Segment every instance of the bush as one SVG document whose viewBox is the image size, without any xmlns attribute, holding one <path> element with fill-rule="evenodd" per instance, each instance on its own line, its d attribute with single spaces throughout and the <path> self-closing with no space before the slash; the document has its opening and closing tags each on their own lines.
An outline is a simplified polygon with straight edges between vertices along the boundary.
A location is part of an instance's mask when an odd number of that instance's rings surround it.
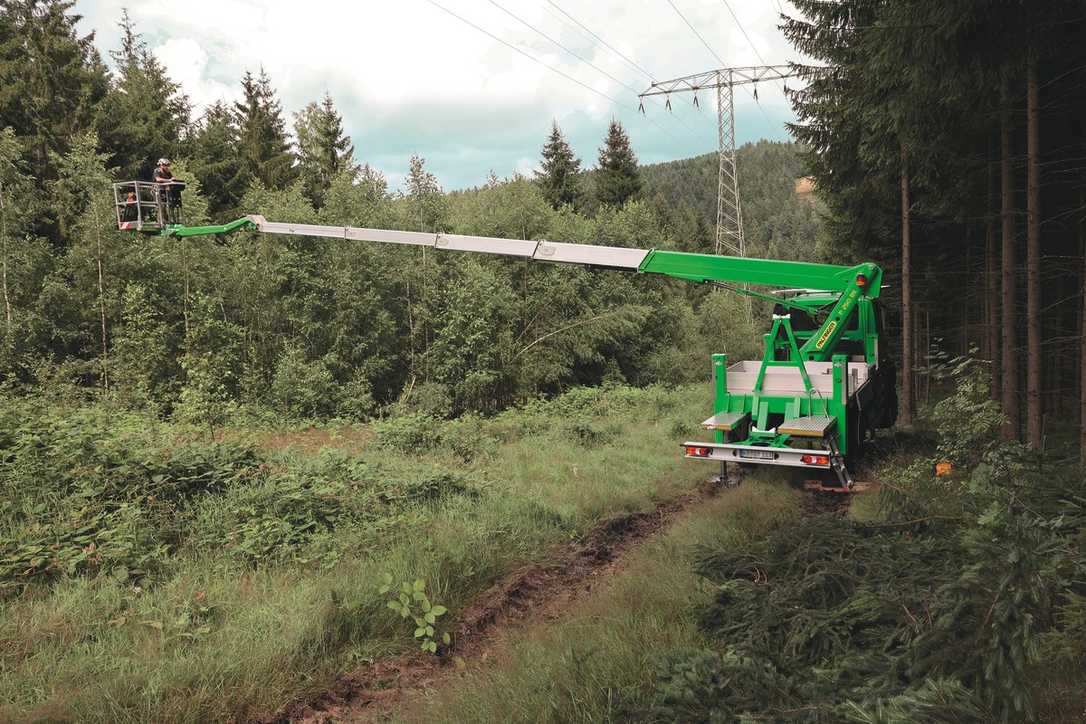
<svg viewBox="0 0 1086 724">
<path fill-rule="evenodd" d="M 453 407 L 452 396 L 449 390 L 445 385 L 435 382 L 424 382 L 413 389 L 403 402 L 406 409 L 412 412 L 429 416 L 435 418 L 443 419 L 449 417 Z"/>
<path fill-rule="evenodd" d="M 406 454 L 416 454 L 430 450 L 439 443 L 441 424 L 439 420 L 431 415 L 423 413 L 409 413 L 390 417 L 374 423 L 373 427 L 378 445 Z"/>
<path fill-rule="evenodd" d="M 357 421 L 367 421 L 374 413 L 377 406 L 374 398 L 372 385 L 367 377 L 358 371 L 343 388 L 340 396 L 339 409 L 339 414 L 349 419 Z"/>
<path fill-rule="evenodd" d="M 584 415 L 579 415 L 565 421 L 561 427 L 563 434 L 569 439 L 586 447 L 596 447 L 606 443 L 615 435 L 615 431 L 604 428 Z"/>
<path fill-rule="evenodd" d="M 452 452 L 464 462 L 469 463 L 483 455 L 498 443 L 484 431 L 484 422 L 478 415 L 466 414 L 442 425 L 440 436 L 442 446 Z"/>
<path fill-rule="evenodd" d="M 339 404 L 339 391 L 332 374 L 324 360 L 309 361 L 301 347 L 288 346 L 277 362 L 270 393 L 273 403 L 286 414 L 294 418 L 322 418 L 334 414 Z"/>
<path fill-rule="evenodd" d="M 679 654 L 665 662 L 657 681 L 658 705 L 700 721 L 723 721 L 746 712 L 798 711 L 802 720 L 905 721 L 985 721 L 1030 717 L 1028 667 L 1039 659 L 1039 634 L 1053 624 L 1052 601 L 1068 584 L 1071 567 L 1056 524 L 1025 513 L 1009 514 L 997 503 L 978 519 L 964 524 L 959 534 L 948 524 L 926 535 L 908 527 L 859 525 L 829 514 L 792 522 L 742 549 L 718 549 L 701 556 L 696 569 L 718 587 L 711 603 L 700 611 L 701 627 L 725 648 L 723 654 Z M 774 694 L 767 704 L 754 698 L 744 685 L 753 681 Z"/>
<path fill-rule="evenodd" d="M 0 435 L 7 449 L 0 472 L 0 550 L 0 585 L 10 590 L 63 575 L 94 575 L 102 571 L 136 576 L 160 568 L 168 554 L 188 536 L 188 514 L 195 501 L 260 475 L 260 462 L 253 448 L 242 443 L 192 441 L 175 444 L 162 439 L 155 421 L 98 406 L 57 413 L 48 409 L 23 409 L 18 419 L 0 414 Z"/>
</svg>

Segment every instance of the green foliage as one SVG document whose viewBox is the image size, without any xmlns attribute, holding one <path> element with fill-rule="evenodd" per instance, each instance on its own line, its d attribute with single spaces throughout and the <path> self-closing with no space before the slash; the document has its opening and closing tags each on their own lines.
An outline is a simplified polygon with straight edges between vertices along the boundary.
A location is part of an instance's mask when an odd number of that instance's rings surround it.
<svg viewBox="0 0 1086 724">
<path fill-rule="evenodd" d="M 0 396 L 0 555 L 5 568 L 0 625 L 0 696 L 4 719 L 32 719 L 47 709 L 55 718 L 96 721 L 222 720 L 277 710 L 284 695 L 293 699 L 311 688 L 314 675 L 329 676 L 422 643 L 377 593 L 386 572 L 396 581 L 429 580 L 428 598 L 454 611 L 542 550 L 577 537 L 610 514 L 646 509 L 693 486 L 702 473 L 676 459 L 673 439 L 650 422 L 659 407 L 676 410 L 702 404 L 699 389 L 582 391 L 564 404 L 540 400 L 528 411 L 509 409 L 491 418 L 463 422 L 497 441 L 467 467 L 448 446 L 445 422 L 436 426 L 438 447 L 410 459 L 376 443 L 362 426 L 283 427 L 277 417 L 260 418 L 261 428 L 243 429 L 231 424 L 214 444 L 193 436 L 189 427 L 115 405 L 111 399 L 80 399 L 80 389 L 57 382 L 46 397 Z M 534 433 L 556 426 L 567 408 L 590 409 L 598 426 L 628 425 L 623 447 L 606 446 L 576 462 L 577 485 L 567 484 L 577 447 L 557 433 L 542 446 Z M 45 546 L 52 567 L 20 575 L 40 553 L 20 546 Z M 445 616 L 435 618 L 435 642 L 440 648 Z M 72 684 L 61 691 L 50 686 L 60 675 Z"/>
<path fill-rule="evenodd" d="M 180 86 L 169 79 L 166 69 L 148 48 L 125 9 L 121 11 L 121 49 L 110 52 L 118 72 L 103 107 L 100 127 L 104 145 L 112 151 L 109 166 L 118 168 L 122 179 L 149 179 L 158 157 L 170 155 L 179 145 L 182 135 L 189 123 L 189 103 Z M 183 178 L 174 170 L 175 177 Z"/>
<path fill-rule="evenodd" d="M 240 330 L 236 325 L 218 317 L 214 299 L 199 295 L 195 298 L 186 343 L 186 348 L 180 363 L 185 376 L 175 412 L 180 419 L 207 428 L 213 438 L 216 429 L 222 426 L 236 408 L 235 397 L 238 377 Z"/>
<path fill-rule="evenodd" d="M 536 181 L 542 190 L 543 196 L 553 209 L 558 209 L 565 205 L 574 206 L 579 198 L 579 186 L 580 160 L 575 157 L 572 150 L 560 131 L 556 121 L 553 121 L 550 135 L 541 152 L 542 158 L 541 169 L 536 174 Z"/>
<path fill-rule="evenodd" d="M 258 78 L 247 71 L 242 81 L 243 99 L 235 103 L 234 110 L 238 132 L 238 141 L 242 172 L 250 179 L 256 180 L 269 189 L 282 189 L 291 184 L 298 175 L 293 167 L 295 158 L 290 148 L 281 104 L 277 98 L 269 76 L 262 68 Z"/>
<path fill-rule="evenodd" d="M 1000 445 L 1000 428 L 1005 420 L 999 404 L 991 399 L 989 394 L 990 382 L 987 365 L 977 359 L 974 350 L 972 355 L 949 358 L 944 354 L 936 355 L 931 376 L 937 381 L 948 383 L 952 392 L 934 405 L 929 417 L 932 428 L 939 438 L 937 452 L 961 467 L 972 468 L 993 454 Z"/>
<path fill-rule="evenodd" d="M 210 105 L 196 124 L 194 138 L 191 145 L 191 161 L 194 175 L 207 198 L 211 216 L 218 218 L 238 208 L 249 181 L 240 153 L 239 145 L 239 129 L 232 111 L 222 100 Z"/>
<path fill-rule="evenodd" d="M 354 148 L 349 137 L 344 133 L 341 116 L 336 109 L 330 95 L 326 93 L 320 104 L 311 101 L 302 111 L 295 114 L 294 126 L 298 149 L 298 169 L 305 193 L 315 208 L 319 209 L 323 206 L 325 195 L 335 177 L 344 174 L 353 179 L 359 170 L 353 158 Z"/>
<path fill-rule="evenodd" d="M 286 414 L 296 418 L 309 418 L 328 417 L 338 408 L 340 391 L 326 362 L 322 360 L 309 361 L 301 348 L 292 345 L 285 349 L 277 364 L 270 391 L 272 404 Z M 356 402 L 364 406 L 365 400 L 361 399 Z"/>
<path fill-rule="evenodd" d="M 445 210 L 445 202 L 438 179 L 425 168 L 425 158 L 415 154 L 410 158 L 410 168 L 405 182 L 407 206 L 405 222 L 409 228 L 420 231 L 436 231 L 443 225 Z"/>
<path fill-rule="evenodd" d="M 80 16 L 72 12 L 73 0 L 17 0 L 0 5 L 0 111 L 1 127 L 12 126 L 25 153 L 24 158 L 31 166 L 40 191 L 57 176 L 58 158 L 68 152 L 72 140 L 79 134 L 95 127 L 96 117 L 108 90 L 108 72 L 93 44 L 93 34 L 80 35 L 77 27 Z"/>
<path fill-rule="evenodd" d="M 633 198 L 640 192 L 642 185 L 637 159 L 632 150 L 629 138 L 619 121 L 611 120 L 604 145 L 600 148 L 598 169 L 594 179 L 596 200 L 599 204 L 620 207 Z"/>
<path fill-rule="evenodd" d="M 121 328 L 114 338 L 114 354 L 113 367 L 114 379 L 121 394 L 130 399 L 136 404 L 159 404 L 168 400 L 167 387 L 174 372 L 171 362 L 169 340 L 170 330 L 152 303 L 146 288 L 138 283 L 126 285 L 122 299 Z"/>
<path fill-rule="evenodd" d="M 4 501 L 0 508 L 0 588 L 13 592 L 32 582 L 63 576 L 93 575 L 101 571 L 118 577 L 141 576 L 158 569 L 186 531 L 178 516 L 199 497 L 221 492 L 237 481 L 253 475 L 257 461 L 253 449 L 236 443 L 183 443 L 167 449 L 157 441 L 155 428 L 146 429 L 139 418 L 126 417 L 105 409 L 77 410 L 59 414 L 7 399 L 0 427 L 6 451 L 0 473 L 0 485 Z"/>
<path fill-rule="evenodd" d="M 1046 654 L 1072 662 L 1079 657 L 1059 642 L 1076 639 L 1076 588 L 1083 572 L 1082 549 L 1076 542 L 1082 522 L 1081 473 L 1039 469 L 1043 462 L 997 440 L 1002 416 L 990 401 L 982 370 L 972 359 L 954 359 L 939 367 L 952 392 L 931 409 L 932 419 L 921 424 L 936 431 L 933 455 L 885 465 L 874 477 L 885 482 L 878 502 L 885 522 L 862 525 L 826 514 L 789 523 L 744 549 L 716 549 L 703 554 L 696 569 L 717 586 L 712 603 L 701 610 L 702 627 L 721 648 L 713 653 L 679 654 L 665 662 L 657 695 L 663 708 L 698 705 L 689 716 L 698 720 L 786 711 L 805 721 L 905 722 L 1006 721 L 1034 717 L 1032 672 Z M 720 687 L 735 663 L 755 659 L 733 675 L 740 681 L 761 681 L 764 689 L 776 692 L 768 701 L 752 704 L 739 689 Z M 954 474 L 936 478 L 933 464 L 946 456 L 956 461 Z M 716 692 L 709 698 L 696 699 L 704 691 Z"/>
<path fill-rule="evenodd" d="M 488 432 L 484 420 L 476 414 L 465 414 L 442 425 L 440 434 L 441 446 L 451 451 L 464 463 L 470 463 L 485 455 L 496 446 L 497 442 Z"/>
<path fill-rule="evenodd" d="M 741 655 L 729 650 L 722 654 L 710 651 L 672 651 L 657 662 L 655 699 L 653 705 L 654 713 L 663 720 L 710 724 L 751 720 L 756 718 L 755 712 L 763 711 L 792 688 L 792 684 L 769 663 Z"/>
<path fill-rule="evenodd" d="M 739 189 L 747 253 L 753 257 L 810 261 L 829 260 L 825 237 L 825 204 L 818 193 L 796 194 L 796 182 L 808 172 L 804 160 L 805 147 L 797 143 L 760 140 L 737 147 L 736 155 L 741 181 Z M 712 153 L 685 159 L 643 166 L 639 170 L 644 183 L 643 198 L 655 211 L 680 250 L 713 254 L 717 203 L 718 155 Z"/>
<path fill-rule="evenodd" d="M 429 449 L 437 443 L 440 421 L 431 415 L 424 413 L 407 413 L 390 417 L 374 423 L 373 428 L 379 444 L 404 454 L 414 455 Z"/>
<path fill-rule="evenodd" d="M 434 654 L 438 654 L 439 644 L 444 647 L 451 647 L 452 640 L 450 634 L 437 621 L 449 611 L 445 606 L 432 603 L 426 592 L 427 585 L 423 579 L 417 579 L 413 582 L 404 581 L 398 590 L 393 591 L 393 577 L 389 574 L 380 590 L 381 595 L 390 594 L 386 605 L 406 620 L 411 619 L 416 625 L 412 636 L 420 641 L 420 649 Z"/>
</svg>

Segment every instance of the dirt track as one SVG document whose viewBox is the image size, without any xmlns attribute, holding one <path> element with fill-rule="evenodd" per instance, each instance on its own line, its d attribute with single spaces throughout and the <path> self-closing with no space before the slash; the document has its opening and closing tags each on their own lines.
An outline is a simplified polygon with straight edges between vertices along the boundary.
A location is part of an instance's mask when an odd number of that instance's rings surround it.
<svg viewBox="0 0 1086 724">
<path fill-rule="evenodd" d="M 406 695 L 435 686 L 444 678 L 456 673 L 463 664 L 485 659 L 496 644 L 499 632 L 530 622 L 552 620 L 594 589 L 597 583 L 623 567 L 625 556 L 646 540 L 669 526 L 688 509 L 718 492 L 717 486 L 706 485 L 701 489 L 659 505 L 651 511 L 616 515 L 603 519 L 580 538 L 555 548 L 544 561 L 515 570 L 492 585 L 461 612 L 455 634 L 457 646 L 448 656 L 439 657 L 415 651 L 345 674 L 330 690 L 314 700 L 293 703 L 262 722 L 372 721 L 388 714 Z"/>
<path fill-rule="evenodd" d="M 330 690 L 313 700 L 295 702 L 270 717 L 260 720 L 263 724 L 294 722 L 375 721 L 387 716 L 408 696 L 437 686 L 466 666 L 489 658 L 499 647 L 499 638 L 511 629 L 537 621 L 553 621 L 592 591 L 597 584 L 623 568 L 627 556 L 647 540 L 666 529 L 693 506 L 719 493 L 719 485 L 706 484 L 703 488 L 657 506 L 653 511 L 617 515 L 605 518 L 578 539 L 554 548 L 542 563 L 531 564 L 506 575 L 481 594 L 461 612 L 455 633 L 456 647 L 448 656 L 438 657 L 416 651 L 354 671 L 342 676 Z M 803 504 L 803 515 L 846 512 L 851 496 L 835 493 L 810 493 Z"/>
</svg>

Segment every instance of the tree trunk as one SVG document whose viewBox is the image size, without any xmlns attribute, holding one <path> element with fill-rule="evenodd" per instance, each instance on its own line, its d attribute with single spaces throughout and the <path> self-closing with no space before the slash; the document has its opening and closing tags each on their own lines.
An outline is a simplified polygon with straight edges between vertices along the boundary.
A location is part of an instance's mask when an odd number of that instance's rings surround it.
<svg viewBox="0 0 1086 724">
<path fill-rule="evenodd" d="M 5 309 L 6 331 L 5 341 L 10 347 L 13 343 L 12 326 L 12 310 L 10 301 L 8 281 L 8 256 L 7 211 L 4 199 L 3 183 L 0 183 L 0 239 L 3 245 L 2 252 L 3 256 L 2 265 L 2 284 Z"/>
<path fill-rule="evenodd" d="M 190 276 L 189 259 L 188 238 L 184 236 L 181 240 L 181 251 L 183 262 L 184 287 L 183 292 L 183 318 L 185 339 L 188 340 L 190 333 L 190 314 L 189 310 L 190 294 Z"/>
<path fill-rule="evenodd" d="M 1080 384 L 1080 457 L 1083 467 L 1086 468 L 1086 218 L 1081 218 L 1079 222 L 1079 230 L 1080 248 L 1083 252 L 1082 278 L 1079 290 L 1081 295 L 1080 310 L 1079 364 Z M 1086 178 L 1084 176 L 1080 194 L 1081 205 L 1086 209 Z"/>
<path fill-rule="evenodd" d="M 1039 153 L 1038 84 L 1036 59 L 1030 56 L 1027 73 L 1027 412 L 1027 443 L 1031 449 L 1040 450 L 1043 445 L 1043 417 L 1041 393 L 1042 375 L 1041 339 L 1042 335 L 1040 270 L 1041 264 L 1039 206 L 1040 201 L 1038 157 Z"/>
<path fill-rule="evenodd" d="M 109 390 L 106 304 L 104 294 L 103 250 L 101 238 L 101 228 L 97 204 L 92 198 L 91 205 L 93 212 L 97 250 L 98 289 L 101 333 L 101 365 L 102 383 L 105 390 Z"/>
<path fill-rule="evenodd" d="M 996 178 L 993 165 L 989 165 L 989 197 L 986 206 L 989 212 L 986 224 L 985 247 L 985 307 L 986 311 L 985 348 L 990 364 L 990 398 L 996 402 L 1001 398 L 1001 353 L 999 340 L 998 267 L 998 257 L 996 243 L 995 213 L 992 207 L 992 202 L 996 195 L 992 188 Z"/>
<path fill-rule="evenodd" d="M 901 395 L 899 420 L 903 426 L 911 425 L 913 420 L 913 376 L 912 363 L 913 341 L 912 315 L 911 261 L 909 178 L 907 164 L 907 150 L 903 142 L 901 148 L 901 168 L 900 183 L 901 187 L 902 275 L 902 338 Z"/>
<path fill-rule="evenodd" d="M 1016 250 L 1014 208 L 1014 188 L 1012 172 L 1011 117 L 1005 98 L 1000 127 L 1001 168 L 1002 273 L 1001 278 L 1002 340 L 1002 404 L 1006 421 L 1003 427 L 1003 438 L 1009 440 L 1018 438 L 1020 418 L 1018 394 L 1018 369 L 1016 291 Z"/>
</svg>

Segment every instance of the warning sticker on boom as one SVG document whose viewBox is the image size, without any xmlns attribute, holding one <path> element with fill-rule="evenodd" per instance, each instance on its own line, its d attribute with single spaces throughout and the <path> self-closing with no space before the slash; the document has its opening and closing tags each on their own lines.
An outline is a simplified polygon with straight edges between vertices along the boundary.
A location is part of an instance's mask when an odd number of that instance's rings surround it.
<svg viewBox="0 0 1086 724">
<path fill-rule="evenodd" d="M 836 320 L 829 322 L 826 328 L 820 336 L 816 343 L 816 349 L 821 350 L 825 345 L 827 341 L 833 333 L 838 324 Z"/>
</svg>

